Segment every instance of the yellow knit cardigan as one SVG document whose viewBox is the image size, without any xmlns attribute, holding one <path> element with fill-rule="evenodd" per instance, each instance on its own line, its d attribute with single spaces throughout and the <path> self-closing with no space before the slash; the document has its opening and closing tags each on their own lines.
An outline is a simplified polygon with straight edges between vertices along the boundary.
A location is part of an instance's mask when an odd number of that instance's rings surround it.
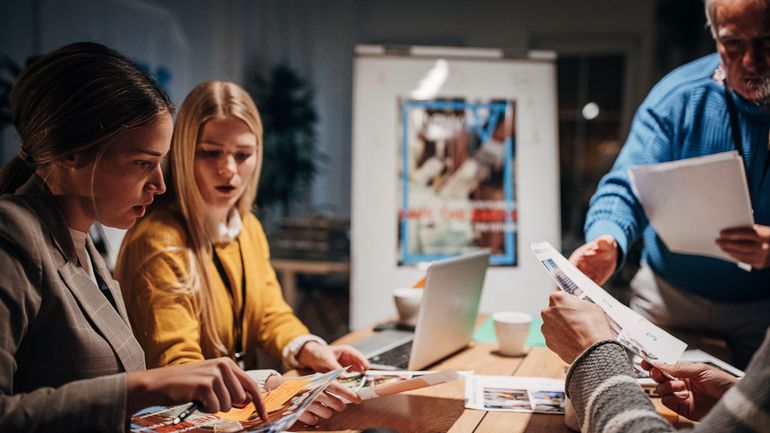
<svg viewBox="0 0 770 433">
<path fill-rule="evenodd" d="M 241 315 L 242 279 L 241 250 L 246 271 L 246 303 L 242 327 L 242 344 L 247 368 L 255 368 L 257 344 L 280 360 L 283 348 L 295 338 L 310 333 L 284 300 L 273 269 L 269 261 L 269 249 L 261 224 L 251 212 L 244 218 L 242 231 L 237 241 L 215 248 L 234 290 L 232 297 L 221 278 L 211 257 L 207 260 L 208 271 L 214 283 L 214 306 L 218 319 L 216 328 L 229 353 L 219 353 L 207 338 L 203 338 L 198 297 L 188 291 L 190 251 L 186 232 L 182 229 L 181 218 L 168 211 L 158 210 L 139 221 L 125 236 L 118 259 L 114 276 L 120 284 L 134 333 L 144 350 L 148 368 L 179 364 L 222 356 L 232 356 L 235 349 L 234 317 Z"/>
</svg>

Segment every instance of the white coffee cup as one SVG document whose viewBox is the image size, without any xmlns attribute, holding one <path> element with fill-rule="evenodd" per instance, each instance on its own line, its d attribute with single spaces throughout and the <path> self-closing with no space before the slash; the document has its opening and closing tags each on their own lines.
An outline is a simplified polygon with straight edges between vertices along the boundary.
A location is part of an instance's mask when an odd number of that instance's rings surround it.
<svg viewBox="0 0 770 433">
<path fill-rule="evenodd" d="M 392 292 L 399 318 L 399 323 L 406 325 L 415 325 L 417 320 L 421 303 L 423 293 L 423 289 L 419 288 L 395 288 Z"/>
<path fill-rule="evenodd" d="M 525 344 L 526 340 L 532 320 L 532 316 L 525 313 L 504 311 L 495 313 L 492 316 L 499 345 L 499 353 L 506 356 L 521 356 L 526 353 Z"/>
</svg>

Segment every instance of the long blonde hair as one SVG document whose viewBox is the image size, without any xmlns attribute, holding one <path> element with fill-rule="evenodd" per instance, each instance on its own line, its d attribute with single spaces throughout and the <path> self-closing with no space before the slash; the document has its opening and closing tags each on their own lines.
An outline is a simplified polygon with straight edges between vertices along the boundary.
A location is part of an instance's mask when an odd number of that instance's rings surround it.
<svg viewBox="0 0 770 433">
<path fill-rule="evenodd" d="M 207 81 L 196 86 L 185 99 L 181 107 L 176 121 L 166 169 L 168 188 L 167 199 L 172 201 L 171 206 L 183 220 L 183 226 L 189 236 L 189 272 L 191 277 L 188 283 L 189 289 L 199 300 L 202 334 L 201 339 L 207 338 L 214 348 L 225 354 L 227 350 L 216 330 L 217 316 L 214 311 L 211 275 L 206 264 L 212 255 L 212 241 L 205 227 L 206 203 L 195 182 L 194 165 L 197 144 L 203 125 L 212 118 L 233 117 L 242 120 L 256 136 L 256 168 L 236 206 L 242 218 L 251 212 L 256 196 L 263 156 L 263 129 L 259 113 L 253 100 L 244 89 L 234 83 L 219 81 Z"/>
</svg>

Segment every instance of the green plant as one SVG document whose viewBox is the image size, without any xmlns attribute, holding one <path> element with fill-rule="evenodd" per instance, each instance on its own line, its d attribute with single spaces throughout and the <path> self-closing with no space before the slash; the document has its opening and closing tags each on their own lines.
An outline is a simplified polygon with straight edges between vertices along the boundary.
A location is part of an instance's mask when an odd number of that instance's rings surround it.
<svg viewBox="0 0 770 433">
<path fill-rule="evenodd" d="M 292 205 L 309 189 L 325 157 L 316 149 L 316 133 L 315 128 L 318 117 L 313 104 L 313 91 L 309 84 L 286 63 L 281 63 L 271 69 L 267 78 L 262 77 L 259 73 L 253 72 L 248 75 L 246 88 L 255 100 L 261 115 L 264 129 L 264 157 L 256 204 L 262 209 L 280 206 L 283 216 L 289 215 Z"/>
</svg>

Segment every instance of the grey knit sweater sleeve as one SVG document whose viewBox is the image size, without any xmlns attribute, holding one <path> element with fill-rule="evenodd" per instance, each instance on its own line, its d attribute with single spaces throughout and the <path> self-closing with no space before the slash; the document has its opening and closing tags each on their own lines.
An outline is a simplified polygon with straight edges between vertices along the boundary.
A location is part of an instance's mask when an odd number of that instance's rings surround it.
<svg viewBox="0 0 770 433">
<path fill-rule="evenodd" d="M 673 427 L 655 412 L 654 408 L 636 380 L 631 377 L 633 369 L 622 346 L 615 341 L 602 341 L 590 347 L 574 362 L 567 375 L 566 388 L 581 424 L 583 433 L 594 432 L 600 433 L 621 432 L 665 432 L 674 431 Z M 693 431 L 729 433 L 746 432 L 770 432 L 770 330 L 764 342 L 753 358 L 746 372 L 746 376 L 727 392 L 719 402 Z"/>
</svg>

